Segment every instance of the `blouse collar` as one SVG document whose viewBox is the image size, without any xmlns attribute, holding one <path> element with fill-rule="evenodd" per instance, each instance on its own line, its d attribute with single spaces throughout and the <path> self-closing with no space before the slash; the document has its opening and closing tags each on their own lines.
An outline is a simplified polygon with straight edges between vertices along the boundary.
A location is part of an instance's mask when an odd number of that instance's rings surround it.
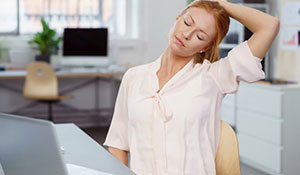
<svg viewBox="0 0 300 175">
<path fill-rule="evenodd" d="M 160 88 L 160 93 L 163 93 L 167 87 L 173 86 L 173 84 L 193 66 L 194 66 L 194 61 L 192 58 L 188 63 L 173 76 L 162 88 L 161 90 Z M 161 56 L 156 60 L 155 59 L 154 64 L 152 69 L 152 73 L 156 80 L 155 85 L 155 92 L 159 89 L 158 78 L 156 72 L 160 69 L 161 65 L 161 61 L 162 57 Z"/>
<path fill-rule="evenodd" d="M 156 75 L 157 71 L 159 70 L 161 66 L 161 62 L 162 56 L 161 56 L 154 61 L 153 69 L 152 69 L 154 74 Z M 194 62 L 193 57 L 180 71 L 176 73 L 176 74 L 180 72 L 185 72 L 186 70 L 192 66 L 194 66 Z"/>
</svg>

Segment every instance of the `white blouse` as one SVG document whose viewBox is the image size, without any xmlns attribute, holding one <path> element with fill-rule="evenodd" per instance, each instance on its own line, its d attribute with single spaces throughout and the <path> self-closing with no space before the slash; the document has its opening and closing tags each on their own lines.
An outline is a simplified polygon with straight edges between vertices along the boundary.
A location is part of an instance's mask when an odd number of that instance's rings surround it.
<svg viewBox="0 0 300 175">
<path fill-rule="evenodd" d="M 221 108 L 222 100 L 227 93 L 234 93 L 238 90 L 239 81 L 252 82 L 265 78 L 265 74 L 262 70 L 261 59 L 252 55 L 246 40 L 229 52 L 228 56 L 213 63 L 206 60 L 201 64 L 199 63 L 195 64 L 192 59 L 164 85 L 162 89 L 157 93 L 159 87 L 158 78 L 156 74 L 160 67 L 161 61 L 161 57 L 153 62 L 131 68 L 124 74 L 120 87 L 115 105 L 113 117 L 104 145 L 117 148 L 122 150 L 126 150 L 130 152 L 130 167 L 137 175 L 216 175 L 215 164 L 215 157 L 218 146 L 220 132 Z"/>
</svg>

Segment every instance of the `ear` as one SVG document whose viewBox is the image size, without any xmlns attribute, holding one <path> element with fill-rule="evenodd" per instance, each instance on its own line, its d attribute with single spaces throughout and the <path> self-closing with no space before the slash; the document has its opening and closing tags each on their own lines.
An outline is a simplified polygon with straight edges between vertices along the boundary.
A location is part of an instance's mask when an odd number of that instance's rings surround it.
<svg viewBox="0 0 300 175">
<path fill-rule="evenodd" d="M 202 50 L 203 52 L 207 52 L 205 51 L 209 50 L 209 46 L 208 46 L 203 49 Z"/>
<path fill-rule="evenodd" d="M 205 53 L 208 49 L 209 51 L 210 46 L 211 45 L 207 46 L 200 51 L 200 53 Z"/>
</svg>

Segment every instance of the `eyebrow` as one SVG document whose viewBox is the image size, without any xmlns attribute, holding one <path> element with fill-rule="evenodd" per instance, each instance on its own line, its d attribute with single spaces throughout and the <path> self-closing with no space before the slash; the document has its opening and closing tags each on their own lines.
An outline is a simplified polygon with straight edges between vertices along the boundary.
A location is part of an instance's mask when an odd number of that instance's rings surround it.
<svg viewBox="0 0 300 175">
<path fill-rule="evenodd" d="M 204 30 L 200 28 L 199 30 L 208 36 L 209 36 Z M 189 14 L 188 14 L 192 20 L 192 21 L 195 25 L 195 22 L 191 15 Z"/>
</svg>

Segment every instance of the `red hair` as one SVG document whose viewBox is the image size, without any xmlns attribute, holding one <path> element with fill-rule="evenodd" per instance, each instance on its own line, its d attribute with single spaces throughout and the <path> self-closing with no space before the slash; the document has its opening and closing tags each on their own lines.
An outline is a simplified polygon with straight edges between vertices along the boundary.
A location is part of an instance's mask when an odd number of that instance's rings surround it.
<svg viewBox="0 0 300 175">
<path fill-rule="evenodd" d="M 194 62 L 196 63 L 200 63 L 202 64 L 205 59 L 209 60 L 212 63 L 218 60 L 219 60 L 219 49 L 218 47 L 221 42 L 226 35 L 228 31 L 230 22 L 229 15 L 225 10 L 218 2 L 208 1 L 195 1 L 189 5 L 185 10 L 186 12 L 189 8 L 193 7 L 206 9 L 205 10 L 210 13 L 213 14 L 215 20 L 216 26 L 216 35 L 215 37 L 210 44 L 209 48 L 203 53 L 197 53 L 194 57 Z"/>
</svg>

